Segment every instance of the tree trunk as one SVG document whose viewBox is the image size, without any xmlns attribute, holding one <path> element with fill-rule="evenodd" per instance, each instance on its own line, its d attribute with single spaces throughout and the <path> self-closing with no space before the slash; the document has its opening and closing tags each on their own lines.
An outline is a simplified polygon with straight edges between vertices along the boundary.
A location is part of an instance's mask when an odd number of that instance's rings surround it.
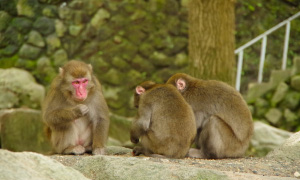
<svg viewBox="0 0 300 180">
<path fill-rule="evenodd" d="M 189 3 L 189 72 L 194 76 L 203 79 L 211 79 L 220 80 L 228 83 L 234 86 L 235 68 L 234 44 L 235 42 L 234 35 L 235 22 L 234 9 L 235 0 L 190 0 Z"/>
</svg>

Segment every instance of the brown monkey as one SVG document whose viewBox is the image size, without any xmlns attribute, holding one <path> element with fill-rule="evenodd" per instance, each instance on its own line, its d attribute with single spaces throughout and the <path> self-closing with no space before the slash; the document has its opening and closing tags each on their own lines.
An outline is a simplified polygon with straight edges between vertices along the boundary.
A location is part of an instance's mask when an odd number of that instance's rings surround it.
<svg viewBox="0 0 300 180">
<path fill-rule="evenodd" d="M 180 94 L 175 87 L 171 85 L 159 84 L 149 81 L 147 81 L 136 87 L 135 98 L 135 106 L 138 107 L 138 117 L 133 121 L 130 134 L 131 140 L 135 144 L 139 142 L 139 138 L 141 138 L 141 143 L 142 147 L 135 147 L 133 151 L 133 155 L 145 154 L 146 156 L 178 158 L 182 158 L 186 156 L 196 134 L 196 129 L 194 115 L 192 109 Z"/>
<path fill-rule="evenodd" d="M 92 73 L 92 66 L 79 61 L 72 60 L 59 69 L 59 74 L 52 82 L 50 90 L 46 96 L 43 108 L 43 119 L 51 133 L 50 137 L 53 148 L 56 153 L 67 154 L 82 154 L 91 150 L 93 154 L 104 154 L 104 147 L 108 137 L 109 119 L 109 111 L 106 102 L 102 93 L 101 85 L 94 75 Z"/>
<path fill-rule="evenodd" d="M 166 84 L 171 84 L 175 86 L 183 96 L 187 102 L 191 105 L 195 115 L 197 130 L 197 134 L 195 139 L 195 143 L 198 149 L 192 149 L 188 152 L 190 157 L 203 158 L 234 158 L 243 156 L 248 147 L 251 136 L 253 132 L 253 123 L 251 114 L 246 103 L 243 99 L 239 92 L 238 92 L 232 87 L 222 82 L 213 80 L 200 80 L 183 73 L 178 73 L 169 78 Z"/>
</svg>

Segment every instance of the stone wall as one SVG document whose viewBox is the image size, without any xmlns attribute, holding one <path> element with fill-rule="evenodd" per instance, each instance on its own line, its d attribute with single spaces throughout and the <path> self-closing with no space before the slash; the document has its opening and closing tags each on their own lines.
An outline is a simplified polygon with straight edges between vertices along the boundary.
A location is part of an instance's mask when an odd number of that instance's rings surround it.
<svg viewBox="0 0 300 180">
<path fill-rule="evenodd" d="M 293 67 L 286 70 L 282 70 L 272 71 L 269 82 L 258 84 L 251 84 L 247 94 L 245 97 L 251 109 L 254 120 L 259 120 L 267 123 L 273 126 L 290 131 L 296 132 L 300 130 L 300 65 L 300 57 L 296 57 L 294 60 Z"/>
<path fill-rule="evenodd" d="M 164 82 L 172 73 L 180 71 L 185 72 L 187 63 L 187 39 L 188 29 L 186 5 L 186 0 L 155 0 L 151 1 L 141 0 L 46 0 L 1 0 L 0 5 L 0 68 L 18 67 L 31 71 L 39 83 L 48 86 L 52 79 L 57 73 L 58 68 L 71 59 L 81 60 L 93 65 L 95 73 L 103 85 L 104 93 L 111 111 L 120 115 L 131 116 L 136 114 L 132 104 L 133 90 L 135 85 L 147 79 L 153 80 L 157 82 Z"/>
</svg>

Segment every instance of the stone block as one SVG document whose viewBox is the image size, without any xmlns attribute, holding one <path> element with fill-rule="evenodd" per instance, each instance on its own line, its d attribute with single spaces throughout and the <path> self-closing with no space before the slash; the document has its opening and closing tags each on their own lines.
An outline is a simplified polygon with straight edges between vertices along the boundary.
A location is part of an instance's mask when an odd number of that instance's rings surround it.
<svg viewBox="0 0 300 180">
<path fill-rule="evenodd" d="M 277 86 L 277 87 L 275 92 L 271 100 L 271 104 L 274 108 L 276 105 L 276 104 L 283 100 L 283 99 L 286 95 L 288 91 L 289 87 L 286 83 L 282 82 Z"/>
<path fill-rule="evenodd" d="M 277 124 L 281 119 L 282 117 L 282 113 L 279 109 L 275 108 L 271 108 L 265 115 L 266 119 L 273 124 Z"/>
<path fill-rule="evenodd" d="M 11 16 L 6 12 L 4 11 L 0 11 L 0 32 L 6 29 L 8 25 L 11 20 Z"/>
<path fill-rule="evenodd" d="M 41 47 L 41 48 L 45 46 L 45 42 L 44 42 L 43 38 L 39 32 L 33 30 L 28 34 L 28 38 L 27 43 L 32 45 L 34 46 Z"/>
<path fill-rule="evenodd" d="M 37 47 L 27 44 L 23 44 L 19 51 L 19 55 L 20 57 L 25 59 L 36 60 L 39 56 L 42 50 L 41 48 Z"/>
<path fill-rule="evenodd" d="M 261 97 L 268 92 L 273 89 L 272 85 L 268 83 L 250 83 L 249 85 L 248 92 L 245 98 L 248 104 L 249 103 L 254 103 L 257 98 Z"/>
<path fill-rule="evenodd" d="M 300 56 L 296 56 L 298 57 L 294 57 L 293 61 L 292 74 L 295 75 L 300 74 Z"/>
<path fill-rule="evenodd" d="M 269 81 L 273 88 L 274 87 L 275 87 L 279 85 L 280 83 L 285 81 L 291 77 L 291 69 L 286 69 L 288 70 L 272 70 L 270 77 L 270 81 Z"/>
<path fill-rule="evenodd" d="M 30 151 L 42 153 L 46 153 L 50 152 L 51 148 L 50 142 L 48 140 L 44 132 L 44 125 L 42 121 L 41 111 L 37 110 L 29 109 L 13 109 L 9 110 L 0 110 L 1 136 L 1 143 L 3 149 L 7 149 L 13 151 Z"/>
<path fill-rule="evenodd" d="M 291 79 L 291 87 L 298 91 L 300 91 L 300 75 L 296 75 L 298 76 L 293 76 Z"/>
</svg>

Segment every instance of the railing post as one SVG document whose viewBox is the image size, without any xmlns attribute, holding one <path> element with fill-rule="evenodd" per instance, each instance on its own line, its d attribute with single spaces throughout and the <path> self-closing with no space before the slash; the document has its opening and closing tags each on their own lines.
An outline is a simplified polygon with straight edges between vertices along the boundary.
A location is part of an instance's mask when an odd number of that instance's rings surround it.
<svg viewBox="0 0 300 180">
<path fill-rule="evenodd" d="M 287 59 L 288 47 L 289 42 L 290 30 L 290 21 L 288 21 L 286 25 L 285 39 L 284 44 L 283 54 L 282 65 L 282 70 L 285 70 L 286 68 Z"/>
<path fill-rule="evenodd" d="M 263 78 L 263 69 L 264 65 L 265 57 L 267 42 L 267 36 L 264 36 L 262 42 L 261 52 L 260 61 L 259 70 L 258 79 L 258 83 L 261 83 Z"/>
<path fill-rule="evenodd" d="M 238 58 L 238 63 L 237 72 L 236 79 L 236 83 L 235 87 L 236 85 L 236 90 L 239 91 L 240 91 L 240 86 L 241 76 L 243 61 L 243 51 L 242 49 L 239 53 Z"/>
</svg>

